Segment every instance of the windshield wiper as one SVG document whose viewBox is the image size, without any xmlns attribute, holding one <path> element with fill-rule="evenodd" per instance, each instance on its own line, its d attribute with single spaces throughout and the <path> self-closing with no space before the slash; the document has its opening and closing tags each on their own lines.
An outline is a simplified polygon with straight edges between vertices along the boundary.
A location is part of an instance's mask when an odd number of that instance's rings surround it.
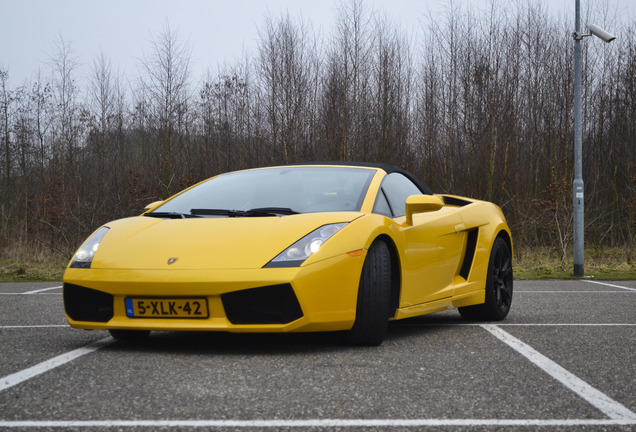
<svg viewBox="0 0 636 432">
<path fill-rule="evenodd" d="M 144 216 L 155 217 L 159 218 L 180 219 L 196 217 L 198 217 L 198 216 L 190 214 L 186 214 L 175 212 L 152 212 L 148 213 L 145 213 Z"/>
<path fill-rule="evenodd" d="M 204 209 L 202 208 L 200 209 L 195 208 L 190 210 L 191 215 L 222 216 L 235 217 L 242 216 L 243 211 L 239 210 L 215 209 Z"/>
<path fill-rule="evenodd" d="M 193 215 L 227 216 L 228 217 L 266 217 L 282 215 L 288 215 L 297 214 L 299 213 L 289 208 L 273 207 L 264 207 L 260 208 L 256 208 L 248 210 L 211 209 L 191 209 L 190 212 Z"/>
<path fill-rule="evenodd" d="M 255 208 L 245 211 L 246 216 L 253 216 L 282 215 L 289 215 L 298 214 L 300 213 L 295 211 L 290 208 L 278 207 L 263 207 L 259 208 Z"/>
</svg>

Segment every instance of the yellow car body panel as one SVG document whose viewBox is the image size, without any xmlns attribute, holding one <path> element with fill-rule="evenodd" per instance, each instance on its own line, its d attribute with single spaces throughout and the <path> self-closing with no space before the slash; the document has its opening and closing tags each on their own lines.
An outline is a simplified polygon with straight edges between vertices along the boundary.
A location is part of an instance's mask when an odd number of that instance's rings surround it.
<svg viewBox="0 0 636 432">
<path fill-rule="evenodd" d="M 501 210 L 493 204 L 468 198 L 436 195 L 449 203 L 438 210 L 392 217 L 373 212 L 387 172 L 381 168 L 362 167 L 372 171 L 364 197 L 356 211 L 327 211 L 264 217 L 226 217 L 181 219 L 149 217 L 145 215 L 114 221 L 105 225 L 108 229 L 88 268 L 74 268 L 71 261 L 64 275 L 65 303 L 71 304 L 74 288 L 112 297 L 112 314 L 102 320 L 82 319 L 81 296 L 74 308 L 80 312 L 72 317 L 67 308 L 67 319 L 72 327 L 86 329 L 131 330 L 166 330 L 256 332 L 328 331 L 351 329 L 354 324 L 363 267 L 372 244 L 380 239 L 390 246 L 396 281 L 395 300 L 389 318 L 400 319 L 451 308 L 478 304 L 485 302 L 485 288 L 494 239 L 504 237 L 512 251 L 511 234 Z M 240 323 L 229 319 L 224 295 L 266 287 L 289 287 L 303 314 L 287 322 Z M 209 310 L 208 318 L 135 317 L 127 313 L 127 301 L 144 298 L 189 299 L 205 299 Z M 297 266 L 272 265 L 272 260 L 300 239 L 319 228 L 338 223 L 345 224 L 315 252 Z M 170 199 L 148 208 L 149 213 L 162 206 Z M 174 198 L 198 186 L 194 185 Z"/>
</svg>

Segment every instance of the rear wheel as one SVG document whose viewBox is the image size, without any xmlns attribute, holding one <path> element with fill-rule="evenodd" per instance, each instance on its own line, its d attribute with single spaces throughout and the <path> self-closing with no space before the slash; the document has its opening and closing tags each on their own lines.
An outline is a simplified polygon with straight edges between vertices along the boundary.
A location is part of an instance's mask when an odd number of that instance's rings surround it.
<svg viewBox="0 0 636 432">
<path fill-rule="evenodd" d="M 391 258 L 389 249 L 385 241 L 376 241 L 371 246 L 366 256 L 359 285 L 355 322 L 352 328 L 348 333 L 348 341 L 352 344 L 357 345 L 376 346 L 380 345 L 386 335 L 390 313 L 391 271 Z"/>
<path fill-rule="evenodd" d="M 139 341 L 147 339 L 149 335 L 150 331 L 146 330 L 118 330 L 112 329 L 108 331 L 114 339 L 121 341 Z"/>
<path fill-rule="evenodd" d="M 459 311 L 462 317 L 468 320 L 491 321 L 499 321 L 504 319 L 508 315 L 511 305 L 513 290 L 513 280 L 512 255 L 509 247 L 506 241 L 499 236 L 494 242 L 489 262 L 485 291 L 485 303 L 478 305 L 464 307 L 460 307 Z"/>
</svg>

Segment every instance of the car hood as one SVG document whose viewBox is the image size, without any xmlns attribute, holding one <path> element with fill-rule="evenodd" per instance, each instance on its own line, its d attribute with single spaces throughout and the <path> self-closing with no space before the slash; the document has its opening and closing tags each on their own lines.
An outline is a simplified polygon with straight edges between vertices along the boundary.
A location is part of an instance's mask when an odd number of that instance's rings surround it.
<svg viewBox="0 0 636 432">
<path fill-rule="evenodd" d="M 349 222 L 361 216 L 358 212 L 335 212 L 333 213 L 316 213 L 293 215 L 278 217 L 264 217 L 165 219 L 143 216 L 119 220 L 106 224 L 110 229 L 100 244 L 90 268 L 105 269 L 246 269 L 260 268 L 296 241 L 319 227 L 330 223 Z"/>
</svg>

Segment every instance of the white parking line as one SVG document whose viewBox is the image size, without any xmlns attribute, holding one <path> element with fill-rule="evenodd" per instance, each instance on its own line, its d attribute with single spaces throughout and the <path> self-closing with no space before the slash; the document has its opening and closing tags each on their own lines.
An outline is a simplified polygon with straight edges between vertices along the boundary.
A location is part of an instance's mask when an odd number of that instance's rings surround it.
<svg viewBox="0 0 636 432">
<path fill-rule="evenodd" d="M 16 296 L 35 295 L 39 295 L 58 296 L 62 296 L 62 292 L 56 293 L 50 293 L 46 292 L 36 293 L 25 293 L 27 292 L 17 293 L 14 292 L 10 293 L 0 293 L 0 296 Z"/>
<path fill-rule="evenodd" d="M 40 289 L 36 290 L 28 291 L 22 294 L 34 294 L 52 290 L 56 289 L 60 289 L 64 286 L 54 286 L 56 287 L 52 287 Z"/>
<path fill-rule="evenodd" d="M 305 429 L 312 428 L 338 427 L 342 428 L 361 427 L 405 427 L 409 428 L 459 426 L 469 427 L 488 426 L 552 426 L 556 427 L 563 426 L 613 426 L 636 425 L 636 419 L 597 420 L 583 419 L 548 419 L 544 420 L 534 419 L 523 420 L 519 419 L 308 419 L 306 420 L 146 420 L 62 421 L 0 421 L 0 427 L 9 428 L 74 428 L 111 427 L 182 428 L 297 428 Z"/>
<path fill-rule="evenodd" d="M 603 282 L 600 282 L 588 280 L 583 280 L 583 282 L 591 283 L 605 286 L 623 289 L 623 290 L 634 291 L 636 292 L 636 289 L 623 286 L 619 285 L 611 284 Z"/>
<path fill-rule="evenodd" d="M 74 350 L 58 356 L 13 374 L 0 378 L 0 392 L 36 376 L 63 365 L 77 358 L 95 351 L 108 345 L 114 342 L 114 338 L 107 337 L 80 348 Z"/>
<path fill-rule="evenodd" d="M 531 290 L 515 290 L 513 294 L 526 293 L 540 293 L 544 294 L 547 293 L 551 294 L 556 293 L 583 293 L 587 294 L 592 293 L 600 294 L 617 293 L 625 293 L 625 291 L 614 291 L 604 290 L 600 291 L 594 290 L 535 290 L 537 291 Z M 628 288 L 623 288 L 624 289 L 630 289 Z"/>
<path fill-rule="evenodd" d="M 0 326 L 0 329 L 21 329 L 42 328 L 71 328 L 70 325 L 66 324 L 67 325 L 6 325 Z"/>
<path fill-rule="evenodd" d="M 18 292 L 0 293 L 0 295 L 32 295 L 37 294 L 58 295 L 62 295 L 62 292 L 56 293 L 48 293 L 47 291 L 64 288 L 62 287 L 64 286 L 53 286 L 55 287 L 50 287 L 41 289 L 33 290 L 25 292 Z"/>
<path fill-rule="evenodd" d="M 502 323 L 498 323 L 497 326 L 499 327 L 503 327 L 507 326 L 512 327 L 516 326 L 529 327 L 555 327 L 562 326 L 585 327 L 631 327 L 636 326 L 636 323 L 508 323 L 510 324 Z M 472 324 L 475 325 L 482 325 L 480 324 Z"/>
<path fill-rule="evenodd" d="M 543 327 L 541 326 L 550 327 L 569 326 L 578 327 L 631 327 L 636 326 L 636 323 L 498 323 L 497 327 L 512 327 L 516 326 L 529 327 Z M 450 323 L 446 322 L 431 322 L 427 323 L 395 321 L 391 321 L 391 326 L 396 327 L 482 327 L 484 324 L 467 322 L 454 322 Z"/>
<path fill-rule="evenodd" d="M 611 419 L 618 420 L 627 420 L 636 421 L 636 414 L 623 405 L 598 390 L 565 369 L 520 340 L 501 329 L 496 325 L 488 324 L 484 324 L 480 326 L 521 354 L 541 369 L 592 405 L 598 409 Z"/>
</svg>

